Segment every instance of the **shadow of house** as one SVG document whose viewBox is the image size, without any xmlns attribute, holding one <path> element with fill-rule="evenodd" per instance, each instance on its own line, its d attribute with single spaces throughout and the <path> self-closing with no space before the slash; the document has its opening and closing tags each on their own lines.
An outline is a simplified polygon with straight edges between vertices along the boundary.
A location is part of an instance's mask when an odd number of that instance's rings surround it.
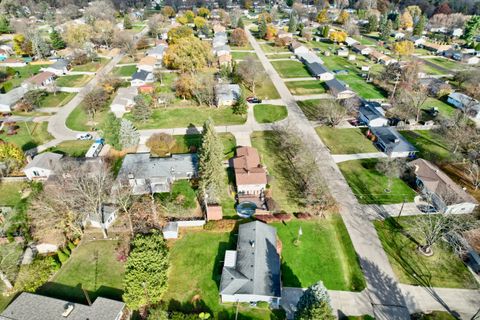
<svg viewBox="0 0 480 320">
<path fill-rule="evenodd" d="M 35 291 L 34 293 L 53 298 L 67 300 L 76 303 L 84 304 L 88 304 L 87 298 L 84 292 L 88 293 L 88 297 L 92 303 L 99 297 L 107 298 L 114 300 L 122 301 L 123 290 L 116 288 L 101 285 L 103 286 L 98 287 L 95 291 L 87 290 L 83 291 L 81 282 L 74 287 L 54 282 L 48 282 Z"/>
</svg>

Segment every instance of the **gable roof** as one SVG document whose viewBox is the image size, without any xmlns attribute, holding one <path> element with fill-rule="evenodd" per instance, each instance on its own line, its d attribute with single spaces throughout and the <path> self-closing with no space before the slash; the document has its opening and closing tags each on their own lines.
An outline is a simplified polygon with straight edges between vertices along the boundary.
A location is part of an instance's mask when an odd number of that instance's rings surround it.
<svg viewBox="0 0 480 320">
<path fill-rule="evenodd" d="M 151 73 L 151 72 L 143 70 L 137 70 L 132 76 L 132 80 L 139 80 L 146 81 L 148 77 Z"/>
<path fill-rule="evenodd" d="M 232 101 L 236 100 L 240 97 L 241 93 L 240 85 L 236 84 L 217 84 L 214 89 L 217 102 L 218 103 L 224 101 Z"/>
<path fill-rule="evenodd" d="M 323 74 L 328 73 L 330 73 L 330 70 L 329 70 L 325 67 L 319 63 L 315 62 L 314 63 L 310 63 L 306 62 L 306 65 L 309 70 L 314 76 Z"/>
<path fill-rule="evenodd" d="M 265 168 L 261 166 L 259 154 L 255 148 L 246 146 L 237 148 L 235 158 L 233 158 L 233 165 L 235 173 L 236 183 L 238 185 L 261 184 L 267 184 L 267 177 Z"/>
<path fill-rule="evenodd" d="M 27 90 L 26 88 L 19 86 L 21 87 L 15 88 L 13 89 L 4 94 L 0 94 L 0 104 L 5 105 L 12 106 L 23 97 Z"/>
<path fill-rule="evenodd" d="M 328 87 L 335 95 L 341 93 L 345 91 L 350 91 L 344 83 L 339 80 L 335 78 L 331 80 L 329 80 L 325 82 Z"/>
<path fill-rule="evenodd" d="M 159 55 L 163 55 L 167 47 L 166 45 L 160 44 L 153 48 L 149 50 L 148 50 L 147 54 L 150 55 L 154 54 Z"/>
<path fill-rule="evenodd" d="M 26 80 L 29 84 L 30 83 L 38 85 L 42 85 L 43 82 L 50 78 L 54 77 L 55 75 L 54 73 L 46 71 L 42 71 L 44 72 L 38 73 L 38 74 L 33 76 Z"/>
<path fill-rule="evenodd" d="M 385 118 L 384 114 L 379 109 L 372 105 L 368 103 L 364 103 L 360 106 L 359 111 L 364 117 L 370 121 L 376 119 L 381 118 Z"/>
<path fill-rule="evenodd" d="M 377 138 L 379 140 L 384 144 L 386 148 L 386 152 L 415 152 L 418 150 L 414 146 L 407 141 L 403 136 L 398 133 L 398 131 L 393 128 L 389 127 L 373 127 L 369 129 Z"/>
<path fill-rule="evenodd" d="M 239 225 L 237 248 L 235 255 L 227 252 L 220 283 L 220 293 L 229 295 L 240 294 L 246 294 L 267 296 L 280 297 L 281 293 L 280 268 L 280 257 L 277 251 L 277 237 L 275 228 L 259 221 Z"/>
<path fill-rule="evenodd" d="M 46 152 L 37 155 L 25 166 L 24 170 L 32 168 L 40 168 L 48 170 L 54 170 L 56 166 L 59 162 L 63 155 L 59 154 L 50 152 Z"/>
<path fill-rule="evenodd" d="M 69 63 L 70 62 L 65 59 L 58 59 L 51 65 L 47 68 L 59 69 L 57 70 L 63 70 L 63 69 L 68 67 Z"/>
</svg>

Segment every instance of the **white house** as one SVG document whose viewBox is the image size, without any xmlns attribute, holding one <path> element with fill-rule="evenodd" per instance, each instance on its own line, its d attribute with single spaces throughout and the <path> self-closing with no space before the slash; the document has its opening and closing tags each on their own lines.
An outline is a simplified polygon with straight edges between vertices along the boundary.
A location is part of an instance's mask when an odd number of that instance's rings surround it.
<svg viewBox="0 0 480 320">
<path fill-rule="evenodd" d="M 385 111 L 380 105 L 377 107 L 370 103 L 366 102 L 360 106 L 359 111 L 359 118 L 360 122 L 364 123 L 370 127 L 377 127 L 388 126 L 388 120 L 385 116 Z"/>
<path fill-rule="evenodd" d="M 352 46 L 359 43 L 358 41 L 350 37 L 347 37 L 345 41 L 345 42 L 348 46 Z"/>
<path fill-rule="evenodd" d="M 463 34 L 463 29 L 461 28 L 456 28 L 452 30 L 452 36 L 455 37 L 461 37 Z"/>
<path fill-rule="evenodd" d="M 26 176 L 30 180 L 47 180 L 49 176 L 53 174 L 55 169 L 59 164 L 62 155 L 56 153 L 46 152 L 37 155 L 27 164 L 23 170 Z"/>
<path fill-rule="evenodd" d="M 40 69 L 43 71 L 54 73 L 57 76 L 59 76 L 67 74 L 69 70 L 70 65 L 69 61 L 68 61 L 64 59 L 58 59 L 52 64 L 47 67 Z"/>
<path fill-rule="evenodd" d="M 216 105 L 220 107 L 221 106 L 231 106 L 235 104 L 238 100 L 241 94 L 241 90 L 239 85 L 235 84 L 217 84 L 214 89 L 215 93 Z"/>
<path fill-rule="evenodd" d="M 346 48 L 341 48 L 337 50 L 337 55 L 343 57 L 348 57 L 349 53 L 349 50 Z"/>
<path fill-rule="evenodd" d="M 413 36 L 409 39 L 414 43 L 414 46 L 418 46 L 417 47 L 424 44 L 426 41 L 426 39 L 424 37 L 420 36 Z"/>
<path fill-rule="evenodd" d="M 396 40 L 403 39 L 405 37 L 405 33 L 399 32 L 394 32 L 393 35 Z"/>
<path fill-rule="evenodd" d="M 134 99 L 137 95 L 137 87 L 122 87 L 117 90 L 117 93 L 109 109 L 117 116 L 115 117 L 121 118 L 125 113 L 130 111 L 130 109 L 135 105 Z"/>
<path fill-rule="evenodd" d="M 154 77 L 153 73 L 148 71 L 143 70 L 139 70 L 132 75 L 131 84 L 133 86 L 140 86 L 144 85 L 148 83 L 153 83 L 154 81 Z"/>
<path fill-rule="evenodd" d="M 165 51 L 166 50 L 168 46 L 165 44 L 160 44 L 155 47 L 147 51 L 147 55 L 150 56 L 155 57 L 156 59 L 161 61 L 163 58 Z"/>
<path fill-rule="evenodd" d="M 468 115 L 474 118 L 480 119 L 480 103 L 476 100 L 469 96 L 462 93 L 456 92 L 452 92 L 454 93 L 449 94 L 447 101 L 447 102 L 451 104 L 455 107 L 464 111 L 467 109 Z"/>
<path fill-rule="evenodd" d="M 364 45 L 358 43 L 351 46 L 351 47 L 354 52 L 364 55 L 368 55 L 373 51 L 372 47 L 368 47 Z"/>
<path fill-rule="evenodd" d="M 308 53 L 309 51 L 309 49 L 297 41 L 293 41 L 289 46 L 291 51 L 295 54 L 304 53 Z"/>
<path fill-rule="evenodd" d="M 335 98 L 340 99 L 346 99 L 354 97 L 356 93 L 348 88 L 344 83 L 339 80 L 335 78 L 332 79 L 325 82 L 330 92 Z"/>
<path fill-rule="evenodd" d="M 23 85 L 27 90 L 43 89 L 50 85 L 54 83 L 55 75 L 54 73 L 48 71 L 44 71 L 42 72 L 37 74 L 24 81 Z"/>
</svg>

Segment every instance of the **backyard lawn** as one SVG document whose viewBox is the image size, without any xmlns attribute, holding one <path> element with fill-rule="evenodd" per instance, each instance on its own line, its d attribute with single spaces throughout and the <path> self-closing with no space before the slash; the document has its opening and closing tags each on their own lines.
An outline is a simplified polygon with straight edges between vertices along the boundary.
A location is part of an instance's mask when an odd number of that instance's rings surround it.
<svg viewBox="0 0 480 320">
<path fill-rule="evenodd" d="M 305 95 L 318 94 L 322 94 L 326 92 L 326 88 L 324 82 L 322 82 L 318 80 L 309 80 L 305 81 L 289 81 L 284 83 L 293 95 Z"/>
<path fill-rule="evenodd" d="M 18 129 L 17 134 L 13 135 L 9 135 L 5 132 L 0 134 L 0 140 L 11 143 L 15 144 L 20 147 L 24 151 L 26 151 L 53 139 L 53 137 L 47 132 L 48 122 L 41 122 L 37 123 L 29 122 L 17 122 Z"/>
<path fill-rule="evenodd" d="M 293 78 L 312 77 L 303 63 L 293 60 L 287 61 L 272 61 L 271 63 L 276 70 L 282 78 Z"/>
<path fill-rule="evenodd" d="M 324 126 L 316 127 L 316 132 L 324 143 L 330 150 L 332 154 L 351 154 L 360 153 L 379 152 L 372 143 L 359 128 L 345 129 L 340 129 Z"/>
<path fill-rule="evenodd" d="M 246 57 L 253 57 L 254 59 L 258 59 L 258 58 L 255 52 L 231 52 L 232 58 L 235 60 L 244 60 L 248 58 Z"/>
<path fill-rule="evenodd" d="M 272 42 L 268 42 L 270 43 L 261 43 L 260 46 L 264 53 L 284 53 L 289 52 L 287 48 L 283 47 L 278 47 Z"/>
<path fill-rule="evenodd" d="M 434 57 L 432 58 L 425 58 L 429 61 L 444 68 L 453 72 L 458 69 L 461 69 L 465 67 L 462 63 L 444 58 L 438 57 Z"/>
<path fill-rule="evenodd" d="M 133 75 L 136 71 L 137 70 L 137 66 L 135 64 L 133 65 L 128 65 L 124 66 L 116 67 L 113 69 L 113 73 L 118 76 L 125 77 L 129 77 Z"/>
<path fill-rule="evenodd" d="M 285 106 L 277 105 L 263 104 L 254 105 L 254 115 L 257 122 L 262 123 L 270 123 L 274 122 L 279 121 L 287 117 L 288 112 Z"/>
<path fill-rule="evenodd" d="M 71 71 L 91 72 L 95 72 L 104 66 L 109 60 L 106 58 L 100 58 L 95 61 L 86 63 L 86 64 L 75 66 L 73 67 Z"/>
<path fill-rule="evenodd" d="M 329 290 L 360 291 L 365 288 L 365 281 L 353 246 L 340 214 L 330 214 L 325 219 L 303 220 L 294 220 L 284 223 L 277 223 L 271 224 L 277 228 L 278 235 L 282 243 L 282 281 L 284 286 L 291 287 L 308 287 L 321 279 Z M 301 227 L 302 233 L 298 246 L 294 244 L 298 237 L 298 231 Z"/>
<path fill-rule="evenodd" d="M 56 79 L 56 85 L 59 87 L 83 87 L 87 82 L 91 80 L 93 76 L 91 75 L 87 75 L 81 74 L 83 75 L 71 75 L 61 76 Z"/>
<path fill-rule="evenodd" d="M 20 202 L 22 194 L 21 193 L 22 189 L 26 188 L 27 184 L 23 182 L 0 182 L 0 206 L 14 206 Z"/>
<path fill-rule="evenodd" d="M 60 142 L 58 145 L 57 145 L 48 149 L 47 151 L 52 152 L 58 153 L 72 157 L 83 157 L 86 153 L 94 141 L 70 140 Z"/>
<path fill-rule="evenodd" d="M 288 59 L 294 54 L 290 53 L 280 53 L 278 54 L 271 54 L 266 57 L 270 60 L 277 59 Z"/>
<path fill-rule="evenodd" d="M 36 65 L 29 64 L 29 65 L 22 67 L 13 67 L 12 69 L 16 72 L 18 72 L 17 75 L 5 82 L 0 82 L 0 88 L 5 84 L 10 83 L 12 84 L 12 88 L 14 88 L 20 86 L 23 81 L 38 73 L 39 73 L 41 68 L 44 67 L 49 66 L 40 64 Z M 4 69 L 0 68 L 0 71 Z"/>
<path fill-rule="evenodd" d="M 260 84 L 262 85 L 256 87 L 255 90 L 255 94 L 253 94 L 247 87 L 246 90 L 246 94 L 247 96 L 254 95 L 259 98 L 262 99 L 277 99 L 281 98 L 273 83 L 269 77 L 268 77 Z"/>
<path fill-rule="evenodd" d="M 401 131 L 402 136 L 406 138 L 409 142 L 417 148 L 419 152 L 418 156 L 420 157 L 434 162 L 439 161 L 447 160 L 451 158 L 451 154 L 447 147 L 443 138 L 440 134 L 433 132 L 430 130 L 416 130 L 414 131 Z"/>
<path fill-rule="evenodd" d="M 362 160 L 353 160 L 339 163 L 339 167 L 353 192 L 361 204 L 387 204 L 400 203 L 405 200 L 407 202 L 412 202 L 416 193 L 400 178 L 392 178 L 391 190 L 388 193 L 384 191 L 388 185 L 388 178 L 383 174 L 376 170 L 377 159 L 366 159 Z"/>
<path fill-rule="evenodd" d="M 427 110 L 433 107 L 437 108 L 441 116 L 445 118 L 451 118 L 454 114 L 457 109 L 445 102 L 441 100 L 434 98 L 428 98 L 424 104 L 423 107 L 424 110 Z M 428 118 L 428 115 L 424 114 L 421 118 Z"/>
<path fill-rule="evenodd" d="M 355 92 L 363 98 L 368 99 L 386 99 L 386 94 L 381 88 L 377 87 L 371 83 L 367 83 L 358 73 L 351 72 L 347 75 L 337 75 L 336 78 L 342 81 L 348 85 L 350 89 Z"/>
<path fill-rule="evenodd" d="M 383 221 L 375 221 L 374 223 L 383 247 L 387 254 L 390 262 L 398 279 L 402 283 L 432 287 L 462 288 L 477 289 L 480 287 L 467 268 L 458 256 L 456 256 L 450 248 L 442 243 L 435 244 L 433 248 L 434 255 L 431 257 L 426 257 L 418 253 L 417 246 L 421 241 L 421 237 L 415 233 L 413 225 L 415 219 L 422 219 L 421 215 L 416 217 L 403 217 L 399 219 L 390 218 Z"/>
<path fill-rule="evenodd" d="M 61 107 L 67 104 L 76 94 L 77 93 L 61 92 L 57 92 L 56 94 L 50 93 L 49 92 L 46 96 L 42 97 L 39 103 L 39 107 L 43 108 L 46 107 L 52 108 Z"/>
<path fill-rule="evenodd" d="M 116 259 L 116 251 L 117 241 L 107 240 L 97 240 L 83 243 L 75 249 L 66 264 L 65 263 L 51 281 L 42 286 L 37 292 L 41 294 L 80 303 L 87 303 L 86 299 L 81 287 L 87 290 L 92 301 L 100 296 L 117 300 L 121 300 L 123 292 L 123 287 L 124 265 Z"/>
</svg>

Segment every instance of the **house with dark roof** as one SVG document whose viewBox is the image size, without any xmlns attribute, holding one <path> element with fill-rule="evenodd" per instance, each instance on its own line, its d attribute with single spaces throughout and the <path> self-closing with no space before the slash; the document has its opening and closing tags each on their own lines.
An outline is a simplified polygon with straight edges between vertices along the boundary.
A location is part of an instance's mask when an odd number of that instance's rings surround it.
<svg viewBox="0 0 480 320">
<path fill-rule="evenodd" d="M 220 294 L 222 302 L 257 302 L 264 301 L 269 303 L 274 307 L 278 307 L 281 299 L 280 245 L 277 237 L 276 228 L 259 221 L 239 225 L 237 246 L 236 250 L 226 250 L 225 255 L 220 284 Z"/>
<path fill-rule="evenodd" d="M 476 200 L 462 188 L 458 185 L 445 173 L 432 163 L 423 159 L 417 159 L 410 162 L 409 166 L 413 168 L 416 179 L 416 183 L 418 187 L 424 195 L 431 199 L 432 203 L 438 211 L 443 213 L 464 214 L 472 213 L 477 205 L 478 204 Z"/>
<path fill-rule="evenodd" d="M 47 180 L 49 176 L 53 174 L 55 170 L 59 165 L 62 155 L 60 154 L 49 152 L 45 152 L 35 156 L 25 167 L 23 171 L 29 180 Z"/>
<path fill-rule="evenodd" d="M 154 81 L 154 77 L 153 73 L 145 70 L 138 70 L 132 75 L 131 84 L 133 86 L 140 86 L 144 85 L 148 83 L 153 83 Z"/>
<path fill-rule="evenodd" d="M 314 63 L 304 62 L 305 65 L 309 71 L 312 76 L 315 77 L 320 80 L 325 81 L 331 80 L 334 79 L 334 75 L 326 67 L 319 63 L 315 62 Z"/>
<path fill-rule="evenodd" d="M 365 124 L 370 127 L 377 127 L 388 126 L 388 120 L 385 116 L 385 111 L 380 105 L 376 106 L 377 103 L 365 102 L 359 107 L 359 121 Z"/>
<path fill-rule="evenodd" d="M 348 88 L 344 83 L 339 80 L 335 78 L 332 79 L 325 82 L 331 94 L 337 99 L 346 99 L 351 98 L 355 96 L 355 92 L 349 89 Z"/>
<path fill-rule="evenodd" d="M 68 60 L 64 59 L 58 59 L 52 64 L 45 68 L 43 68 L 40 70 L 54 73 L 57 76 L 59 76 L 67 74 L 70 68 L 70 63 Z"/>
<path fill-rule="evenodd" d="M 99 297 L 90 305 L 85 305 L 26 292 L 22 292 L 0 315 L 0 320 L 83 320 L 87 319 L 104 320 L 119 320 L 123 317 L 125 303 L 101 297 Z"/>
<path fill-rule="evenodd" d="M 236 149 L 236 155 L 232 160 L 237 188 L 237 191 L 239 202 L 247 200 L 255 202 L 259 207 L 263 207 L 263 194 L 266 188 L 267 182 L 267 176 L 266 169 L 261 164 L 259 155 L 257 150 L 252 147 L 243 146 Z"/>
<path fill-rule="evenodd" d="M 353 51 L 360 54 L 364 55 L 368 55 L 374 50 L 370 47 L 368 47 L 359 43 L 356 43 L 351 46 L 352 50 Z"/>
<path fill-rule="evenodd" d="M 376 147 L 381 151 L 392 157 L 413 157 L 418 150 L 411 144 L 395 129 L 391 127 L 371 127 L 366 135 L 373 139 Z"/>
</svg>

